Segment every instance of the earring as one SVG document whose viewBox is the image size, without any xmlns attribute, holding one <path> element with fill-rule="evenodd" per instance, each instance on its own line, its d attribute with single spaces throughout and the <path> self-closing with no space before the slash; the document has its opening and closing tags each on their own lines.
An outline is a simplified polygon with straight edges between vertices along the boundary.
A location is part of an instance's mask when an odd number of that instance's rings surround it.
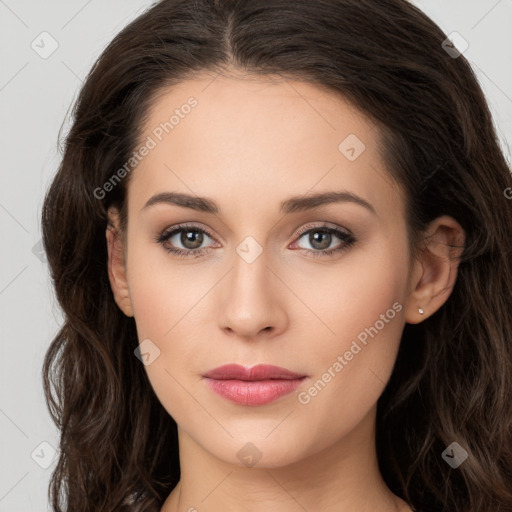
<svg viewBox="0 0 512 512">
<path fill-rule="evenodd" d="M 421 308 L 418 309 L 418 310 L 420 314 L 424 314 L 424 310 Z"/>
</svg>

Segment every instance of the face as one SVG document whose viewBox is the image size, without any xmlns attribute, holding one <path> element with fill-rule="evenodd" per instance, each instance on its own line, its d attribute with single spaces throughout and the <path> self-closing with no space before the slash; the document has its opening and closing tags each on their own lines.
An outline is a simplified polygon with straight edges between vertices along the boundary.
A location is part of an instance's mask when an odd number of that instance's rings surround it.
<svg viewBox="0 0 512 512">
<path fill-rule="evenodd" d="M 378 149 L 378 128 L 342 98 L 309 84 L 278 79 L 206 76 L 181 83 L 162 94 L 152 108 L 142 139 L 148 149 L 131 176 L 128 191 L 128 219 L 125 270 L 129 301 L 148 364 L 144 366 L 156 395 L 180 428 L 202 448 L 225 462 L 241 465 L 239 451 L 250 442 L 262 453 L 261 466 L 274 467 L 294 462 L 340 442 L 375 413 L 376 403 L 392 372 L 405 320 L 403 307 L 408 295 L 409 258 L 403 196 L 385 169 Z M 246 384 L 211 381 L 204 374 L 227 363 L 251 367 L 262 364 L 283 367 L 303 377 L 295 380 Z M 170 193 L 190 195 L 193 199 L 175 205 Z M 311 195 L 331 194 L 330 201 L 310 201 Z M 222 388 L 228 397 L 212 390 Z"/>
</svg>

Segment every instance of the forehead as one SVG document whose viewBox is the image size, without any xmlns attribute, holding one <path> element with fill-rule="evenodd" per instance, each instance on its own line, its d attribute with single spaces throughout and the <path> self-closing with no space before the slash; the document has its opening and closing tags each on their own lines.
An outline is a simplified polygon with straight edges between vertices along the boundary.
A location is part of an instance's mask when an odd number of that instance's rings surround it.
<svg viewBox="0 0 512 512">
<path fill-rule="evenodd" d="M 288 196 L 318 191 L 347 189 L 363 197 L 376 206 L 396 203 L 398 192 L 387 174 L 379 153 L 378 128 L 365 116 L 341 96 L 312 84 L 275 77 L 253 77 L 202 75 L 161 91 L 153 102 L 144 126 L 141 142 L 151 146 L 134 171 L 129 188 L 129 202 L 138 210 L 152 194 L 171 190 L 218 198 L 219 203 L 232 203 L 238 195 L 248 209 L 261 208 L 263 203 L 277 202 Z"/>
</svg>

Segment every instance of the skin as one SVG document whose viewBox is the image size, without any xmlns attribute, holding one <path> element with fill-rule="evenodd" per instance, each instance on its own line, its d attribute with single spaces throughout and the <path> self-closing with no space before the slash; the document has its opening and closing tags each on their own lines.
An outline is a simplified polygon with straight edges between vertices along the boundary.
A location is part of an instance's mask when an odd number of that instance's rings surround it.
<svg viewBox="0 0 512 512">
<path fill-rule="evenodd" d="M 409 260 L 403 194 L 386 171 L 378 149 L 378 128 L 345 100 L 314 85 L 272 77 L 256 77 L 234 73 L 230 76 L 201 75 L 164 91 L 153 106 L 141 141 L 192 95 L 199 103 L 155 146 L 132 173 L 128 189 L 128 227 L 124 237 L 119 231 L 117 212 L 111 208 L 107 236 L 110 280 L 116 303 L 126 315 L 135 317 L 140 342 L 148 337 L 161 353 L 145 368 L 156 395 L 178 425 L 182 479 L 162 507 L 162 512 L 243 510 L 248 511 L 410 511 L 410 507 L 387 488 L 378 469 L 375 447 L 376 404 L 391 374 L 405 323 L 419 323 L 440 308 L 449 297 L 457 276 L 457 254 L 449 244 L 463 244 L 464 232 L 454 219 L 444 215 L 428 226 L 429 245 L 416 260 Z M 233 404 L 209 390 L 201 374 L 227 362 L 251 366 L 262 363 L 278 365 L 308 376 L 298 390 L 267 405 L 255 407 Z M 366 328 L 373 326 L 397 302 L 403 307 L 306 405 L 298 402 L 298 393 L 307 391 Z M 292 196 L 345 190 L 357 194 L 373 206 L 375 213 L 353 202 L 330 203 L 315 209 L 283 215 L 279 210 L 280 202 Z M 352 232 L 357 242 L 339 253 L 314 258 L 310 252 L 326 247 L 297 231 L 305 226 L 318 227 L 325 223 Z M 209 248 L 203 256 L 180 259 L 153 240 L 165 230 L 184 221 L 211 232 L 195 245 L 175 234 L 166 246 L 184 249 Z M 210 198 L 219 205 L 216 215 L 162 202 L 142 209 L 151 196 L 168 190 Z M 352 162 L 337 147 L 350 134 L 355 134 L 367 148 Z M 263 252 L 250 264 L 235 250 L 250 235 Z M 249 442 L 262 453 L 254 467 L 246 466 L 236 455 Z M 342 247 L 346 243 L 333 234 L 328 249 Z"/>
</svg>

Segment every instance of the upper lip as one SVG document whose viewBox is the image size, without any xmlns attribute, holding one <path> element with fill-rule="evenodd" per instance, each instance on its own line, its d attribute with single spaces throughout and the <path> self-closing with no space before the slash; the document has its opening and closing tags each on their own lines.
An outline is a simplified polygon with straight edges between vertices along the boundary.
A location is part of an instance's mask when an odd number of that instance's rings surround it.
<svg viewBox="0 0 512 512">
<path fill-rule="evenodd" d="M 203 377 L 221 380 L 226 380 L 230 379 L 246 381 L 258 381 L 272 379 L 282 379 L 291 380 L 305 377 L 305 375 L 296 373 L 284 368 L 272 365 L 262 364 L 249 368 L 236 364 L 228 364 L 213 369 L 204 374 Z"/>
</svg>

